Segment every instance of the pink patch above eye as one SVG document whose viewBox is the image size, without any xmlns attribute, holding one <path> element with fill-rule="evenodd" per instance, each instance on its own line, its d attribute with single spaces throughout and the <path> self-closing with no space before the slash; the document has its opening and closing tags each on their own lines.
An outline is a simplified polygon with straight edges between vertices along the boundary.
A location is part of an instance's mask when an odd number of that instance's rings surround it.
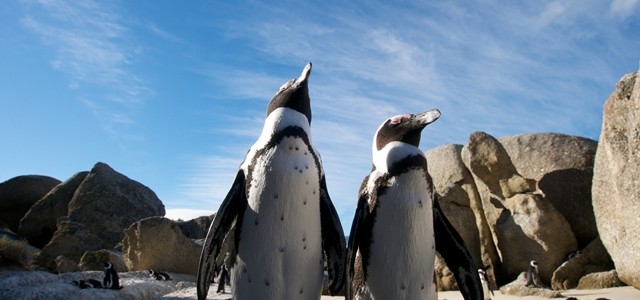
<svg viewBox="0 0 640 300">
<path fill-rule="evenodd" d="M 391 124 L 397 124 L 401 123 L 403 119 L 408 118 L 412 117 L 411 116 L 410 114 L 405 114 L 401 115 L 398 115 L 391 118 L 390 117 Z"/>
</svg>

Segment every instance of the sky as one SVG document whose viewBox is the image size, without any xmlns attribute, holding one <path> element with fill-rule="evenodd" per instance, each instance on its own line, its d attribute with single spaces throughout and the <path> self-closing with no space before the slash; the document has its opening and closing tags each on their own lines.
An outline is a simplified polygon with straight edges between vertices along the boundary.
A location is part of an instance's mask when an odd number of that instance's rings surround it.
<svg viewBox="0 0 640 300">
<path fill-rule="evenodd" d="M 312 113 L 312 141 L 322 157 L 328 188 L 346 233 L 350 229 L 361 181 L 371 169 L 371 142 L 378 125 L 391 116 L 438 108 L 443 116 L 424 130 L 420 147 L 425 151 L 446 144 L 465 144 L 472 131 L 483 131 L 497 137 L 527 133 L 552 132 L 599 139 L 603 105 L 622 75 L 638 70 L 640 61 L 640 0 L 588 1 L 398 1 L 277 1 L 277 5 L 253 1 L 172 1 L 6 0 L 0 13 L 0 138 L 0 182 L 26 174 L 48 175 L 62 181 L 101 162 L 152 189 L 164 203 L 169 218 L 189 219 L 215 212 L 229 190 L 242 159 L 261 132 L 268 102 L 283 82 L 298 77 L 306 62 L 314 63 L 309 83 Z"/>
</svg>

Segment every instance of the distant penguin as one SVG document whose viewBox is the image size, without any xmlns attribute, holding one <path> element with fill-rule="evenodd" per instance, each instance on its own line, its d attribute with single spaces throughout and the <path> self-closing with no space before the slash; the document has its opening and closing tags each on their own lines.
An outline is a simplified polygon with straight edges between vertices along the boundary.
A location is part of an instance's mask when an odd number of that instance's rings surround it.
<svg viewBox="0 0 640 300">
<path fill-rule="evenodd" d="M 99 289 L 104 288 L 103 283 L 98 280 L 94 279 L 88 279 L 84 281 L 93 287 L 91 288 L 94 288 Z"/>
<path fill-rule="evenodd" d="M 73 284 L 78 287 L 82 289 L 99 289 L 103 288 L 103 284 L 98 280 L 92 279 L 89 279 L 85 280 L 73 281 Z"/>
<path fill-rule="evenodd" d="M 119 283 L 119 277 L 117 272 L 114 268 L 112 263 L 108 262 L 105 262 L 104 267 L 104 271 L 105 275 L 103 280 L 103 284 L 104 288 L 109 289 L 122 289 L 122 288 Z"/>
<path fill-rule="evenodd" d="M 83 289 L 90 288 L 94 288 L 91 285 L 87 283 L 83 280 L 78 280 L 80 281 L 73 281 L 72 283 L 77 287 Z"/>
<path fill-rule="evenodd" d="M 349 238 L 347 266 L 347 299 L 437 299 L 434 272 L 435 251 L 439 252 L 454 275 L 465 299 L 483 300 L 482 285 L 469 251 L 461 237 L 449 222 L 439 206 L 431 177 L 428 172 L 426 158 L 419 146 L 422 130 L 440 117 L 440 112 L 434 109 L 426 112 L 396 116 L 386 120 L 378 129 L 373 140 L 373 169 L 361 185 L 358 203 Z"/>
<path fill-rule="evenodd" d="M 485 271 L 481 269 L 478 269 L 479 276 L 482 284 L 482 287 L 484 296 L 483 300 L 491 300 L 491 296 L 495 295 L 494 294 L 491 288 Z"/>
<path fill-rule="evenodd" d="M 230 284 L 230 277 L 228 268 L 226 264 L 227 263 L 224 263 L 221 268 L 219 282 L 218 280 L 218 285 L 217 292 L 220 293 L 224 293 L 225 291 L 225 286 Z"/>
<path fill-rule="evenodd" d="M 567 254 L 565 258 L 565 261 L 568 261 L 580 255 L 581 253 L 580 249 L 575 251 L 572 251 Z"/>
<path fill-rule="evenodd" d="M 312 66 L 309 62 L 298 78 L 287 82 L 277 91 L 268 105 L 266 118 L 261 135 L 245 156 L 232 186 L 222 203 L 209 229 L 201 255 L 197 277 L 197 299 L 206 299 L 212 271 L 220 251 L 224 239 L 231 249 L 227 252 L 235 254 L 231 261 L 231 288 L 234 299 L 320 299 L 323 286 L 323 266 L 326 259 L 329 274 L 328 289 L 331 294 L 339 293 L 344 284 L 344 262 L 346 254 L 344 235 L 339 218 L 327 191 L 325 175 L 319 154 L 312 144 L 310 127 L 311 113 L 308 81 Z M 226 235 L 235 226 L 235 234 Z"/>
<path fill-rule="evenodd" d="M 538 265 L 537 261 L 533 260 L 531 260 L 527 272 L 527 281 L 525 286 L 530 287 L 540 287 L 541 285 L 538 269 Z"/>
<path fill-rule="evenodd" d="M 165 281 L 170 280 L 172 279 L 170 275 L 168 273 L 155 271 L 154 269 L 149 269 L 149 274 L 152 279 Z"/>
</svg>

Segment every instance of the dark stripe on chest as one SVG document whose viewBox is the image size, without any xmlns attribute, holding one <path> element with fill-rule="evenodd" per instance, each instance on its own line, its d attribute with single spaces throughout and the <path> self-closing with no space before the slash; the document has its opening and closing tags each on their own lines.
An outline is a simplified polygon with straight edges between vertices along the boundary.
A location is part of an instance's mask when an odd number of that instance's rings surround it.
<svg viewBox="0 0 640 300">
<path fill-rule="evenodd" d="M 389 168 L 389 172 L 384 174 L 376 179 L 374 185 L 369 192 L 370 201 L 368 203 L 368 208 L 370 216 L 367 221 L 366 228 L 368 228 L 367 232 L 364 232 L 363 237 L 364 241 L 361 245 L 362 262 L 365 275 L 366 277 L 369 258 L 371 244 L 374 242 L 372 238 L 372 231 L 377 215 L 377 210 L 379 206 L 379 198 L 385 194 L 391 185 L 391 181 L 393 177 L 401 175 L 410 171 L 411 170 L 421 170 L 426 181 L 430 183 L 432 182 L 427 169 L 427 162 L 425 157 L 421 155 L 411 155 L 395 163 Z"/>
<path fill-rule="evenodd" d="M 294 137 L 302 139 L 307 148 L 308 154 L 312 156 L 318 173 L 317 175 L 320 180 L 322 170 L 319 157 L 314 151 L 306 131 L 302 127 L 296 126 L 290 126 L 274 133 L 264 147 L 257 150 L 248 167 L 248 171 L 246 183 L 246 188 L 247 192 L 250 191 L 254 171 L 254 167 L 257 163 L 257 159 L 273 148 L 280 144 L 285 137 Z"/>
<path fill-rule="evenodd" d="M 375 181 L 374 187 L 370 192 L 369 211 L 375 215 L 375 209 L 378 205 L 378 197 L 384 195 L 391 184 L 393 177 L 399 176 L 412 170 L 421 170 L 426 181 L 431 183 L 431 178 L 428 172 L 426 158 L 421 155 L 412 155 L 392 164 L 389 168 L 388 172 L 379 177 Z"/>
</svg>

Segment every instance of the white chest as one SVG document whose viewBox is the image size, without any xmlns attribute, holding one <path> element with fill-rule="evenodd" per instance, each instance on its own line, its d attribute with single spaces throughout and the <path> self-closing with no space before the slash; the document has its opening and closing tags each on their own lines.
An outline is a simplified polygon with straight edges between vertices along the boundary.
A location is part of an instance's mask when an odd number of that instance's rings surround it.
<svg viewBox="0 0 640 300">
<path fill-rule="evenodd" d="M 249 299 L 257 297 L 264 299 L 314 299 L 319 296 L 322 285 L 323 260 L 321 246 L 321 230 L 319 202 L 319 170 L 310 149 L 300 137 L 285 137 L 277 146 L 259 154 L 253 162 L 253 169 L 249 177 L 248 206 L 243 219 L 236 269 L 233 273 L 235 288 L 234 296 L 238 299 Z"/>
<path fill-rule="evenodd" d="M 392 184 L 384 193 L 378 196 L 375 222 L 372 228 L 372 243 L 370 247 L 370 253 L 367 283 L 373 296 L 377 299 L 434 299 L 435 291 L 433 284 L 433 277 L 435 250 L 433 224 L 432 201 L 431 187 L 420 171 L 412 170 L 394 178 Z"/>
</svg>

